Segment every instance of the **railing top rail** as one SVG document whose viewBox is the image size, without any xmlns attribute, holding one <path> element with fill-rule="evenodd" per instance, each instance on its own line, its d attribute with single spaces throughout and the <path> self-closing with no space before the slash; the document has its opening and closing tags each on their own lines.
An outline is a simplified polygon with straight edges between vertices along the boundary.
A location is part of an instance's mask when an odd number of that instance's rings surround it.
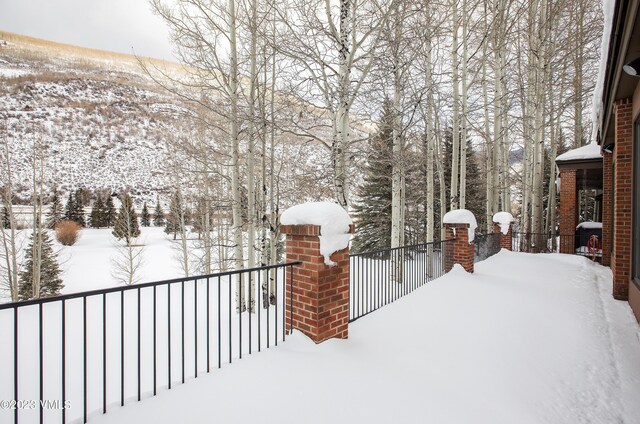
<svg viewBox="0 0 640 424">
<path fill-rule="evenodd" d="M 492 233 L 477 233 L 473 236 L 479 238 L 493 236 L 495 237 L 500 236 L 503 234 L 499 232 L 494 232 Z"/>
<path fill-rule="evenodd" d="M 522 232 L 517 232 L 515 231 L 511 233 L 513 236 L 518 235 L 540 236 L 557 237 L 571 237 L 579 235 L 574 233 L 568 234 L 563 234 L 543 233 Z"/>
<path fill-rule="evenodd" d="M 137 284 L 128 286 L 114 287 L 79 292 L 62 295 L 9 303 L 0 304 L 0 310 L 4 310 L 8 309 L 72 299 L 133 290 L 176 283 L 223 277 L 245 273 L 263 271 L 272 269 L 296 266 L 302 263 L 298 261 L 281 264 L 250 268 L 203 275 L 176 278 L 172 279 Z"/>
<path fill-rule="evenodd" d="M 406 245 L 398 247 L 385 249 L 381 249 L 363 252 L 354 253 L 350 253 L 350 257 L 380 253 L 389 252 L 402 249 L 407 249 L 423 247 L 430 245 L 433 245 L 442 243 L 453 242 L 453 239 L 449 239 L 447 240 L 441 240 L 424 243 L 415 244 L 411 245 Z"/>
</svg>

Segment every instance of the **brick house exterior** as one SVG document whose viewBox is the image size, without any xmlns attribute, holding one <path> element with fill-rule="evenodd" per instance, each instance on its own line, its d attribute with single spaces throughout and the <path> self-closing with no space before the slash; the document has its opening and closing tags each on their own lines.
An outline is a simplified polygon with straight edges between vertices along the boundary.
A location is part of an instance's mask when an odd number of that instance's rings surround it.
<svg viewBox="0 0 640 424">
<path fill-rule="evenodd" d="M 611 266 L 613 276 L 612 287 L 612 294 L 614 298 L 628 301 L 636 317 L 640 321 L 640 206 L 640 131 L 640 78 L 625 71 L 623 67 L 640 57 L 640 0 L 615 0 L 608 52 L 606 59 L 607 68 L 603 76 L 601 113 L 598 118 L 598 144 L 602 147 L 603 165 L 603 203 L 602 207 L 603 229 L 603 264 Z"/>
</svg>

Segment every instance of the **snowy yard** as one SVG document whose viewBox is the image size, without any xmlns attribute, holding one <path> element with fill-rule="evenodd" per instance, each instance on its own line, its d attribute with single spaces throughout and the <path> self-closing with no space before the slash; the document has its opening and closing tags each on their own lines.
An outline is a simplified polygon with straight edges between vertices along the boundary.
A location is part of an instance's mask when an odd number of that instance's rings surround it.
<svg viewBox="0 0 640 424">
<path fill-rule="evenodd" d="M 640 385 L 640 346 L 638 326 L 627 303 L 611 299 L 611 271 L 576 255 L 532 255 L 504 251 L 476 265 L 476 274 L 467 274 L 459 268 L 349 326 L 349 340 L 332 340 L 317 346 L 297 332 L 279 347 L 252 356 L 152 398 L 111 409 L 105 416 L 92 416 L 90 422 L 104 424 L 246 422 L 308 423 L 415 422 L 452 423 L 640 423 L 640 404 L 636 401 Z"/>
<path fill-rule="evenodd" d="M 58 253 L 58 258 L 64 283 L 63 294 L 100 289 L 122 285 L 113 275 L 114 268 L 113 263 L 119 256 L 118 247 L 119 243 L 112 234 L 112 229 L 96 229 L 88 228 L 82 230 L 78 241 L 72 246 L 64 246 L 56 241 L 54 233 L 50 232 L 51 238 L 54 242 L 54 248 Z M 146 282 L 164 280 L 183 276 L 178 258 L 177 243 L 173 242 L 170 235 L 165 234 L 163 228 L 155 227 L 142 227 L 137 243 L 143 246 L 141 267 L 139 277 L 140 282 Z M 18 246 L 27 249 L 29 230 L 19 232 L 18 239 Z M 5 289 L 0 295 L 0 302 L 7 302 L 11 300 Z"/>
</svg>

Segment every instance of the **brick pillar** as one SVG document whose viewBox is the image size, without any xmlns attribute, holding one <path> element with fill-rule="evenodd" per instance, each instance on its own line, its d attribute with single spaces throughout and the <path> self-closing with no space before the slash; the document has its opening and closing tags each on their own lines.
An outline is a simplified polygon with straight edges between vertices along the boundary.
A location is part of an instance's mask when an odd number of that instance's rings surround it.
<svg viewBox="0 0 640 424">
<path fill-rule="evenodd" d="M 286 284 L 287 296 L 287 307 L 292 304 L 291 311 L 287 311 L 286 318 L 286 329 L 291 328 L 291 319 L 293 319 L 293 327 L 299 330 L 317 343 L 333 338 L 347 339 L 348 335 L 349 303 L 349 247 L 331 255 L 331 260 L 338 264 L 332 268 L 324 263 L 324 258 L 320 253 L 320 226 L 310 225 L 284 225 L 279 228 L 282 234 L 286 234 L 286 256 L 287 262 L 302 262 L 302 264 L 293 268 L 293 298 L 291 302 L 291 285 Z"/>
<path fill-rule="evenodd" d="M 466 271 L 470 273 L 474 272 L 474 242 L 469 243 L 468 232 L 469 224 L 444 224 L 445 228 L 445 240 L 455 239 L 453 243 L 445 243 L 445 250 L 450 250 L 445 252 L 445 272 L 449 272 L 455 263 L 461 264 Z"/>
<path fill-rule="evenodd" d="M 603 194 L 602 217 L 602 265 L 609 266 L 611 265 L 612 238 L 612 201 L 613 197 L 612 162 L 612 154 L 604 152 L 602 152 L 603 158 Z"/>
<path fill-rule="evenodd" d="M 575 169 L 564 169 L 560 171 L 560 209 L 559 213 L 560 235 L 563 236 L 575 234 L 577 223 L 577 188 L 576 179 L 577 175 Z M 564 253 L 575 254 L 574 239 L 569 237 L 561 237 L 560 249 L 560 253 Z"/>
<path fill-rule="evenodd" d="M 501 249 L 505 249 L 511 251 L 512 249 L 512 226 L 513 225 L 509 224 L 509 228 L 507 233 L 506 235 L 502 233 L 500 225 L 496 223 L 494 223 L 494 233 L 501 233 L 500 245 Z"/>
<path fill-rule="evenodd" d="M 632 190 L 633 168 L 633 156 L 632 151 L 633 143 L 632 98 L 619 100 L 615 102 L 615 147 L 613 155 L 614 168 L 612 177 L 614 182 L 614 195 L 612 216 L 614 225 L 611 264 L 613 275 L 613 298 L 621 300 L 628 300 L 628 288 L 630 277 L 632 228 L 631 230 L 633 197 Z"/>
</svg>

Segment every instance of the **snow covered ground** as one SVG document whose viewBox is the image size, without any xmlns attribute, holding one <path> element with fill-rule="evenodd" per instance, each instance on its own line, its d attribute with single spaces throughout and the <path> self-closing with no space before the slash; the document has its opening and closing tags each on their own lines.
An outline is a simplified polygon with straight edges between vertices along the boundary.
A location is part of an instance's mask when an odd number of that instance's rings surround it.
<svg viewBox="0 0 640 424">
<path fill-rule="evenodd" d="M 317 346 L 297 332 L 284 344 L 140 402 L 134 402 L 90 419 L 95 424 L 250 422 L 304 423 L 406 423 L 410 422 L 455 423 L 640 423 L 640 404 L 636 401 L 640 386 L 640 344 L 638 327 L 626 302 L 612 300 L 610 270 L 581 257 L 555 254 L 536 255 L 504 251 L 478 264 L 472 276 L 459 268 L 349 326 L 349 340 L 332 340 Z"/>
<path fill-rule="evenodd" d="M 118 247 L 119 243 L 112 234 L 112 229 L 83 229 L 77 242 L 72 246 L 64 246 L 56 241 L 54 233 L 50 233 L 62 272 L 62 278 L 64 283 L 63 294 L 113 287 L 121 285 L 113 275 L 113 261 L 118 259 Z M 141 235 L 137 240 L 137 244 L 143 245 L 142 262 L 139 278 L 139 282 L 146 282 L 170 279 L 183 276 L 178 258 L 177 244 L 160 227 L 141 227 Z M 18 241 L 18 246 L 26 250 L 30 229 L 19 232 Z M 9 302 L 8 292 L 4 291 L 0 296 L 0 303 Z M 193 234 L 194 238 L 198 236 Z"/>
</svg>

